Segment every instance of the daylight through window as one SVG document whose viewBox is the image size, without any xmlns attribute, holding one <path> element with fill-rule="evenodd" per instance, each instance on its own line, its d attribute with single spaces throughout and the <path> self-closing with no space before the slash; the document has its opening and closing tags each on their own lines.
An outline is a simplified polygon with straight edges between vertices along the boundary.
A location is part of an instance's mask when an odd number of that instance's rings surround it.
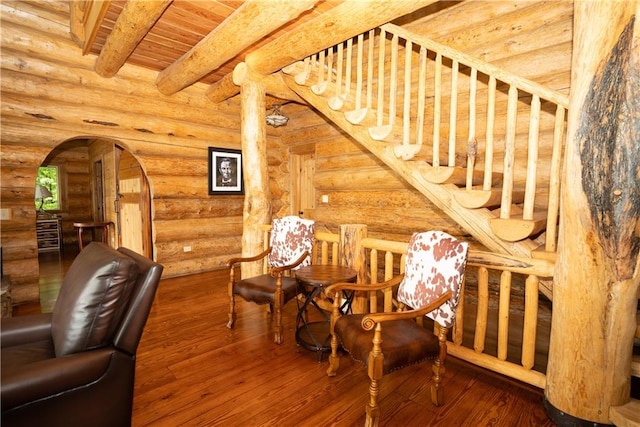
<svg viewBox="0 0 640 427">
<path fill-rule="evenodd" d="M 60 210 L 60 204 L 59 179 L 58 166 L 46 166 L 38 168 L 38 174 L 36 180 L 36 186 L 40 185 L 45 188 L 51 193 L 51 197 L 40 198 L 36 197 L 35 204 L 36 209 L 49 210 Z"/>
</svg>

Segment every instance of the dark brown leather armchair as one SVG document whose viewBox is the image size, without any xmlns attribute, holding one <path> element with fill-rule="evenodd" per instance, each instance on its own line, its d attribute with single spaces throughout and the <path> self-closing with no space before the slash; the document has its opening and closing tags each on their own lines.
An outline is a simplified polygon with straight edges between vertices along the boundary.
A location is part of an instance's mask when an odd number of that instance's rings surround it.
<svg viewBox="0 0 640 427">
<path fill-rule="evenodd" d="M 126 248 L 113 249 L 102 243 L 93 242 L 80 252 L 64 278 L 56 304 L 52 313 L 2 319 L 0 336 L 1 342 L 1 422 L 4 427 L 18 426 L 129 426 L 131 422 L 136 352 L 155 294 L 163 270 L 162 266 Z"/>
</svg>

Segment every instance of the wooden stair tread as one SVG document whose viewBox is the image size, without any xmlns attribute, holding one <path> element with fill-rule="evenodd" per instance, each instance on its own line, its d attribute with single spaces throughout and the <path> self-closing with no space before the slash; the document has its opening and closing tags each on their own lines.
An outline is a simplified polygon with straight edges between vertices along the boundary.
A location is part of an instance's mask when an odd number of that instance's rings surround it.
<svg viewBox="0 0 640 427">
<path fill-rule="evenodd" d="M 426 163 L 421 169 L 421 172 L 425 179 L 435 184 L 453 184 L 459 186 L 463 186 L 466 184 L 467 168 L 458 166 L 451 167 L 447 166 L 443 166 L 433 167 Z M 473 171 L 473 185 L 479 185 L 483 183 L 484 177 L 484 171 Z M 492 184 L 495 185 L 499 183 L 501 179 L 501 174 L 494 173 L 492 177 Z"/>
<path fill-rule="evenodd" d="M 526 239 L 534 235 L 546 228 L 547 211 L 540 211 L 533 214 L 533 219 L 526 220 L 521 217 L 513 215 L 509 218 L 494 218 L 489 220 L 490 228 L 496 236 L 506 241 L 515 242 Z"/>
<path fill-rule="evenodd" d="M 461 189 L 453 193 L 454 198 L 458 204 L 468 209 L 488 208 L 498 206 L 500 205 L 502 197 L 502 189 L 493 189 L 489 190 L 473 189 L 469 190 Z M 525 191 L 512 191 L 512 203 L 522 203 L 524 200 Z"/>
<path fill-rule="evenodd" d="M 540 259 L 547 260 L 547 261 L 555 263 L 557 258 L 557 252 L 551 251 L 547 251 L 542 248 L 543 249 L 538 249 L 531 252 L 531 257 L 535 259 Z"/>
<path fill-rule="evenodd" d="M 631 401 L 623 405 L 619 406 L 611 407 L 609 411 L 609 420 L 619 427 L 623 427 L 640 426 L 640 400 L 631 399 Z"/>
<path fill-rule="evenodd" d="M 362 108 L 345 111 L 345 117 L 350 123 L 355 125 L 369 122 L 373 123 L 375 120 L 375 111 L 371 108 L 364 107 Z"/>
</svg>

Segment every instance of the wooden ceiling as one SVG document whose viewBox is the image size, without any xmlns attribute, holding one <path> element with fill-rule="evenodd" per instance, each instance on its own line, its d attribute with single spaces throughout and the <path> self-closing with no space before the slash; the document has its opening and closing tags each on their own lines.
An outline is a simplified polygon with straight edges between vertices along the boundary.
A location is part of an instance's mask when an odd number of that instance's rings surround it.
<svg viewBox="0 0 640 427">
<path fill-rule="evenodd" d="M 70 24 L 72 37 L 85 53 L 97 55 L 96 72 L 104 77 L 111 77 L 126 63 L 158 71 L 156 85 L 161 93 L 169 95 L 197 82 L 211 85 L 207 94 L 213 99 L 222 100 L 225 95 L 232 96 L 233 88 L 229 88 L 234 68 L 249 57 L 248 63 L 260 74 L 265 76 L 309 55 L 432 3 L 437 0 L 184 0 L 88 0 L 70 2 Z M 227 86 L 225 90 L 218 90 L 223 84 Z"/>
<path fill-rule="evenodd" d="M 161 16 L 140 42 L 127 60 L 128 63 L 159 71 L 163 70 L 176 61 L 202 40 L 245 3 L 240 0 L 173 0 L 168 6 Z M 274 31 L 252 42 L 250 46 L 241 51 L 222 65 L 199 80 L 206 83 L 214 83 L 233 71 L 236 64 L 244 60 L 247 54 L 261 47 L 270 41 L 290 31 L 301 24 L 320 15 L 341 3 L 344 0 L 325 0 L 319 2 L 309 10 L 302 13 L 292 21 L 284 22 Z M 105 1 L 106 10 L 93 39 L 84 48 L 85 52 L 100 55 L 107 39 L 114 29 L 117 19 L 121 14 L 126 0 Z M 255 29 L 249 28 L 237 28 L 237 38 L 250 38 Z M 275 0 L 261 0 L 260 3 L 277 10 L 282 2 Z M 86 12 L 90 13 L 92 4 L 96 8 L 101 2 L 85 2 Z"/>
</svg>

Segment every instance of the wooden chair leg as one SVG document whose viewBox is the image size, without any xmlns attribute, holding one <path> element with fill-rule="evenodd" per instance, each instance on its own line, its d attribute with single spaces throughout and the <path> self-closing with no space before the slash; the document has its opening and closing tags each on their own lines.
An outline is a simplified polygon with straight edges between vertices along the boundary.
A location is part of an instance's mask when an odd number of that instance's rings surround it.
<svg viewBox="0 0 640 427">
<path fill-rule="evenodd" d="M 230 298 L 230 306 L 228 315 L 228 319 L 227 328 L 232 329 L 234 326 L 236 318 L 235 307 L 235 299 L 233 295 L 231 295 Z"/>
<path fill-rule="evenodd" d="M 373 348 L 369 354 L 368 365 L 368 372 L 370 379 L 369 393 L 370 397 L 369 402 L 366 407 L 366 415 L 365 426 L 372 427 L 378 426 L 380 415 L 380 409 L 377 403 L 377 398 L 379 394 L 379 381 L 384 374 L 383 367 L 384 356 L 382 353 L 381 345 L 382 341 L 381 336 L 381 325 L 379 322 L 375 327 L 375 331 L 373 341 Z"/>
<path fill-rule="evenodd" d="M 330 326 L 331 340 L 331 353 L 328 358 L 329 362 L 329 366 L 326 372 L 329 377 L 336 376 L 337 371 L 339 367 L 340 359 L 338 353 L 338 349 L 339 347 L 337 335 L 335 333 L 335 323 L 340 316 L 340 299 L 337 292 L 334 299 L 333 308 L 333 312 L 331 318 Z"/>
<path fill-rule="evenodd" d="M 234 277 L 234 269 L 232 266 L 230 269 L 230 280 L 228 286 L 228 292 L 230 301 L 228 319 L 227 328 L 231 329 L 234 325 L 236 319 L 235 306 L 235 298 L 233 292 L 233 286 L 235 282 Z"/>
<path fill-rule="evenodd" d="M 431 395 L 432 403 L 436 406 L 441 406 L 444 402 L 444 389 L 442 385 L 442 378 L 445 372 L 445 367 L 444 365 L 447 353 L 446 337 L 448 332 L 448 328 L 444 328 L 436 323 L 436 327 L 438 328 L 438 334 L 439 346 L 440 348 L 438 357 L 434 362 L 432 366 L 433 378 L 432 376 Z"/>
<path fill-rule="evenodd" d="M 281 281 L 280 286 L 276 286 L 281 290 L 276 290 L 274 297 L 273 311 L 274 311 L 273 325 L 274 339 L 274 343 L 279 344 L 283 343 L 283 337 L 282 314 L 282 302 L 284 299 L 284 293 L 281 288 Z"/>
</svg>

